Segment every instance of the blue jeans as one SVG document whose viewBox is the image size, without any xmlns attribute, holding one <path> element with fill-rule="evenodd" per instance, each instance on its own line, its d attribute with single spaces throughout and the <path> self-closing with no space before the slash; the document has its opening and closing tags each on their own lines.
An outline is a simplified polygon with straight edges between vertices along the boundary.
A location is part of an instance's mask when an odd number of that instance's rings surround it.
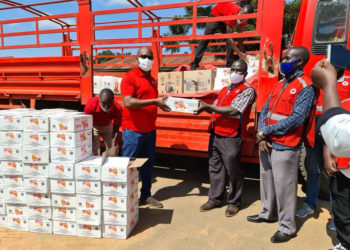
<svg viewBox="0 0 350 250">
<path fill-rule="evenodd" d="M 151 132 L 145 133 L 141 133 L 130 130 L 123 130 L 122 137 L 123 144 L 122 151 L 122 156 L 129 157 L 137 157 L 148 158 L 148 160 L 141 168 L 141 181 L 142 179 L 141 197 L 139 198 L 145 199 L 151 196 L 152 174 L 153 169 L 155 152 L 156 134 L 155 130 Z"/>
<path fill-rule="evenodd" d="M 319 195 L 320 183 L 320 175 L 323 170 L 324 166 L 323 153 L 323 142 L 316 138 L 315 147 L 313 148 L 306 147 L 306 155 L 305 162 L 307 173 L 306 200 L 305 198 L 304 202 L 314 209 L 316 208 L 316 203 Z"/>
</svg>

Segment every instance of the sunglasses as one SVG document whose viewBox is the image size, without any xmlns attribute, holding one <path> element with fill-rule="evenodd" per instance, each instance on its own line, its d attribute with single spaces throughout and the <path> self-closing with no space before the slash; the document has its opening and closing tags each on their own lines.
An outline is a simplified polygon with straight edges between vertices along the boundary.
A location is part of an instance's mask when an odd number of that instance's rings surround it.
<svg viewBox="0 0 350 250">
<path fill-rule="evenodd" d="M 149 60 L 153 60 L 153 56 L 142 55 L 138 56 L 143 59 L 144 59 L 148 58 Z"/>
</svg>

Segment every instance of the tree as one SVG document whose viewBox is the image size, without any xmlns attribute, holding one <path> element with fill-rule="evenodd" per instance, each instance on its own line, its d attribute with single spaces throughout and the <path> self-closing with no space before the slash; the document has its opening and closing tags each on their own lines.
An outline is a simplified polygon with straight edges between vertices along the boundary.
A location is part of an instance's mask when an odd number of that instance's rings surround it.
<svg viewBox="0 0 350 250">
<path fill-rule="evenodd" d="M 293 33 L 298 15 L 300 6 L 301 0 L 293 0 L 285 5 L 284 17 L 283 30 L 283 34 L 288 34 L 289 36 Z"/>
<path fill-rule="evenodd" d="M 103 51 L 98 53 L 98 56 L 111 56 L 117 55 L 115 53 L 110 50 L 105 50 Z M 105 62 L 111 60 L 111 58 L 107 58 L 107 57 L 106 58 L 102 57 L 103 58 L 98 58 L 97 63 L 98 61 L 98 64 L 104 63 Z"/>
</svg>

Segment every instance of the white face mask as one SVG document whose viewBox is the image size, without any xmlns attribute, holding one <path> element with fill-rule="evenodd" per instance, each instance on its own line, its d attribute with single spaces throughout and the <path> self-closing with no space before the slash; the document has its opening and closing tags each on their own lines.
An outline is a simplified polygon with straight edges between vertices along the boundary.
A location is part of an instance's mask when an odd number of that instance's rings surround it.
<svg viewBox="0 0 350 250">
<path fill-rule="evenodd" d="M 230 79 L 232 84 L 236 84 L 242 82 L 245 78 L 245 76 L 243 75 L 238 74 L 234 72 L 230 74 Z"/>
<path fill-rule="evenodd" d="M 100 104 L 100 107 L 103 112 L 108 113 L 111 109 L 113 107 L 111 107 L 107 109 L 105 108 Z"/>
<path fill-rule="evenodd" d="M 146 72 L 151 71 L 153 63 L 153 60 L 151 60 L 147 58 L 143 59 L 139 57 L 138 59 L 139 63 L 139 68 Z"/>
</svg>

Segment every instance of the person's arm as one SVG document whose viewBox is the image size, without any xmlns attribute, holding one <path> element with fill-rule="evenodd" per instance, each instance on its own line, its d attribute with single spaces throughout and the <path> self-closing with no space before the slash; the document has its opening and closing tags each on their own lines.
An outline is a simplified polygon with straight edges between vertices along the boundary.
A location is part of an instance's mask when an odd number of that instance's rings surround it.
<svg viewBox="0 0 350 250">
<path fill-rule="evenodd" d="M 258 130 L 262 130 L 265 126 L 265 120 L 267 116 L 268 112 L 268 109 L 270 101 L 271 96 L 269 96 L 260 113 L 258 121 Z"/>
<path fill-rule="evenodd" d="M 334 177 L 335 175 L 339 170 L 337 168 L 335 160 L 334 162 L 334 157 L 331 152 L 326 145 L 323 146 L 323 150 L 324 164 L 325 170 L 329 175 Z"/>
<path fill-rule="evenodd" d="M 237 46 L 234 39 L 233 38 L 229 38 L 228 41 L 230 45 L 230 46 L 237 54 L 241 60 L 247 61 L 247 55 L 240 50 Z M 233 33 L 233 28 L 231 26 L 227 25 L 226 24 L 226 28 L 227 34 Z"/>
<path fill-rule="evenodd" d="M 211 105 L 206 103 L 205 102 L 200 100 L 199 102 L 199 106 L 198 110 L 195 111 L 195 114 L 199 114 L 205 111 L 209 113 L 215 112 L 216 113 L 229 117 L 233 117 L 240 113 L 238 110 L 233 107 L 229 106 L 216 106 L 215 104 Z"/>
<path fill-rule="evenodd" d="M 92 101 L 90 99 L 85 106 L 84 111 L 85 114 L 89 114 L 92 115 L 94 110 L 94 105 L 92 105 Z"/>
</svg>

